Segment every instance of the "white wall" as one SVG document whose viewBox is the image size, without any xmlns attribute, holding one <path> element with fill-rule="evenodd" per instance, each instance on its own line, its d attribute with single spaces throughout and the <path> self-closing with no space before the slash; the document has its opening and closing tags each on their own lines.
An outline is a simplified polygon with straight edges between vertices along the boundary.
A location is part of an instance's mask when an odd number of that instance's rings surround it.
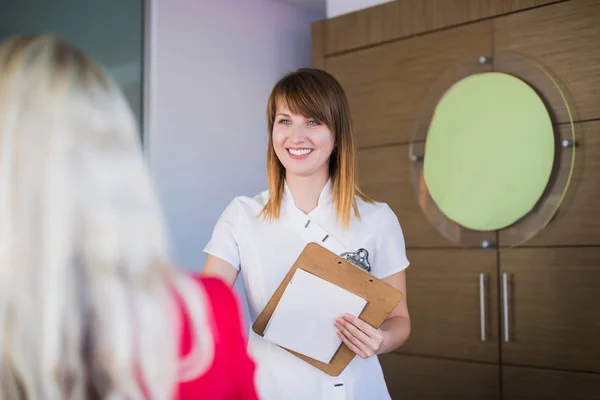
<svg viewBox="0 0 600 400">
<path fill-rule="evenodd" d="M 176 0 L 152 0 L 150 12 L 150 40 L 148 129 L 146 135 L 151 169 L 156 181 L 173 240 L 173 254 L 176 262 L 183 268 L 200 271 L 205 261 L 204 247 L 210 238 L 215 223 L 227 204 L 237 195 L 253 195 L 267 188 L 265 158 L 267 141 L 266 122 L 266 102 L 272 86 L 286 72 L 310 64 L 310 22 L 325 17 L 267 0 L 206 0 L 198 1 Z"/>
<path fill-rule="evenodd" d="M 333 17 L 367 8 L 384 3 L 388 2 L 393 0 L 326 0 L 326 6 L 327 18 L 333 18 Z"/>
</svg>

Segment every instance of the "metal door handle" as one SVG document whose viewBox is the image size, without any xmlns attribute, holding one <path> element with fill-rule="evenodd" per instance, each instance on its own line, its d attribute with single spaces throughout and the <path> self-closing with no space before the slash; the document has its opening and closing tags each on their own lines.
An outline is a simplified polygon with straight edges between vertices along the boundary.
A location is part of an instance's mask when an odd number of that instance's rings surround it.
<svg viewBox="0 0 600 400">
<path fill-rule="evenodd" d="M 479 277 L 480 301 L 480 329 L 481 341 L 484 342 L 487 340 L 486 335 L 486 289 L 485 274 L 480 272 Z"/>
<path fill-rule="evenodd" d="M 508 286 L 508 274 L 504 271 L 502 275 L 503 297 L 503 311 L 504 333 L 504 342 L 507 343 L 510 341 L 509 316 L 509 309 Z"/>
</svg>

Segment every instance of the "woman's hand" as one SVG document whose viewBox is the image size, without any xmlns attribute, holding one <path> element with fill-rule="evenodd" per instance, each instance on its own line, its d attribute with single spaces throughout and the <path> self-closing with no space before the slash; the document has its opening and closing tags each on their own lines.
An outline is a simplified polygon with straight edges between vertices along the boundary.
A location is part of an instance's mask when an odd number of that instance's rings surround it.
<svg viewBox="0 0 600 400">
<path fill-rule="evenodd" d="M 377 354 L 383 344 L 384 338 L 384 334 L 380 329 L 376 329 L 360 319 L 350 314 L 346 314 L 336 319 L 335 325 L 337 333 L 345 344 L 357 355 L 364 359 Z"/>
</svg>

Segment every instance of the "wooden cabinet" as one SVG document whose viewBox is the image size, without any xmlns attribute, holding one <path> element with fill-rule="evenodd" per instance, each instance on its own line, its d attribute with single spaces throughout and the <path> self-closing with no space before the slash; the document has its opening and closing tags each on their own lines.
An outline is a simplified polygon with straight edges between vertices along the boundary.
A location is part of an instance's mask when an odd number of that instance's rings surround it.
<svg viewBox="0 0 600 400">
<path fill-rule="evenodd" d="M 498 363 L 498 327 L 496 250 L 443 250 L 411 250 L 408 255 L 414 268 L 407 269 L 407 299 L 411 315 L 411 337 L 399 351 L 404 354 L 412 354 L 438 356 L 457 359 Z"/>
<path fill-rule="evenodd" d="M 380 357 L 393 399 L 600 399 L 600 305 L 595 290 L 600 283 L 600 62 L 600 0 L 537 1 L 399 0 L 364 11 L 313 25 L 313 58 L 315 66 L 329 70 L 343 85 L 348 96 L 357 137 L 359 182 L 365 193 L 376 200 L 388 203 L 398 216 L 405 234 L 411 266 L 407 271 L 407 299 L 412 321 L 412 336 L 399 351 Z M 481 68 L 514 73 L 537 89 L 548 108 L 557 131 L 564 135 L 569 130 L 568 113 L 560 94 L 552 85 L 540 66 L 557 81 L 568 101 L 576 132 L 575 165 L 568 192 L 552 220 L 540 233 L 516 248 L 509 248 L 512 231 L 492 232 L 497 249 L 459 248 L 439 233 L 420 208 L 425 198 L 416 196 L 413 185 L 424 184 L 410 175 L 409 142 L 420 119 L 424 101 L 437 89 L 436 82 L 459 64 L 491 54 L 491 63 Z"/>
<path fill-rule="evenodd" d="M 584 400 L 600 400 L 600 374 L 595 374 L 553 370 L 518 367 L 512 366 L 502 366 L 502 388 L 504 400 Z"/>
<path fill-rule="evenodd" d="M 503 325 L 502 361 L 512 365 L 534 366 L 557 369 L 600 373 L 600 309 L 596 292 L 600 281 L 600 248 L 594 247 L 584 248 L 543 248 L 500 250 L 500 269 L 502 274 L 506 273 L 508 278 L 508 315 L 509 341 L 505 342 Z"/>
<path fill-rule="evenodd" d="M 379 356 L 391 397 L 395 400 L 446 400 L 450 399 L 471 400 L 499 400 L 499 365 L 458 361 L 402 355 L 392 353 Z"/>
</svg>

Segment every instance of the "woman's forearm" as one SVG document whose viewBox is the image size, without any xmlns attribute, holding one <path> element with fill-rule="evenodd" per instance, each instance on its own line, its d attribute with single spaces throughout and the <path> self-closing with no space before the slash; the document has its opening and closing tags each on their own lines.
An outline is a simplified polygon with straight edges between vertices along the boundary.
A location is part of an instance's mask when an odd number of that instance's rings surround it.
<svg viewBox="0 0 600 400">
<path fill-rule="evenodd" d="M 403 345 L 410 335 L 411 327 L 409 318 L 398 316 L 384 321 L 380 328 L 383 334 L 383 342 L 377 354 L 381 354 L 390 352 L 398 348 Z"/>
</svg>

